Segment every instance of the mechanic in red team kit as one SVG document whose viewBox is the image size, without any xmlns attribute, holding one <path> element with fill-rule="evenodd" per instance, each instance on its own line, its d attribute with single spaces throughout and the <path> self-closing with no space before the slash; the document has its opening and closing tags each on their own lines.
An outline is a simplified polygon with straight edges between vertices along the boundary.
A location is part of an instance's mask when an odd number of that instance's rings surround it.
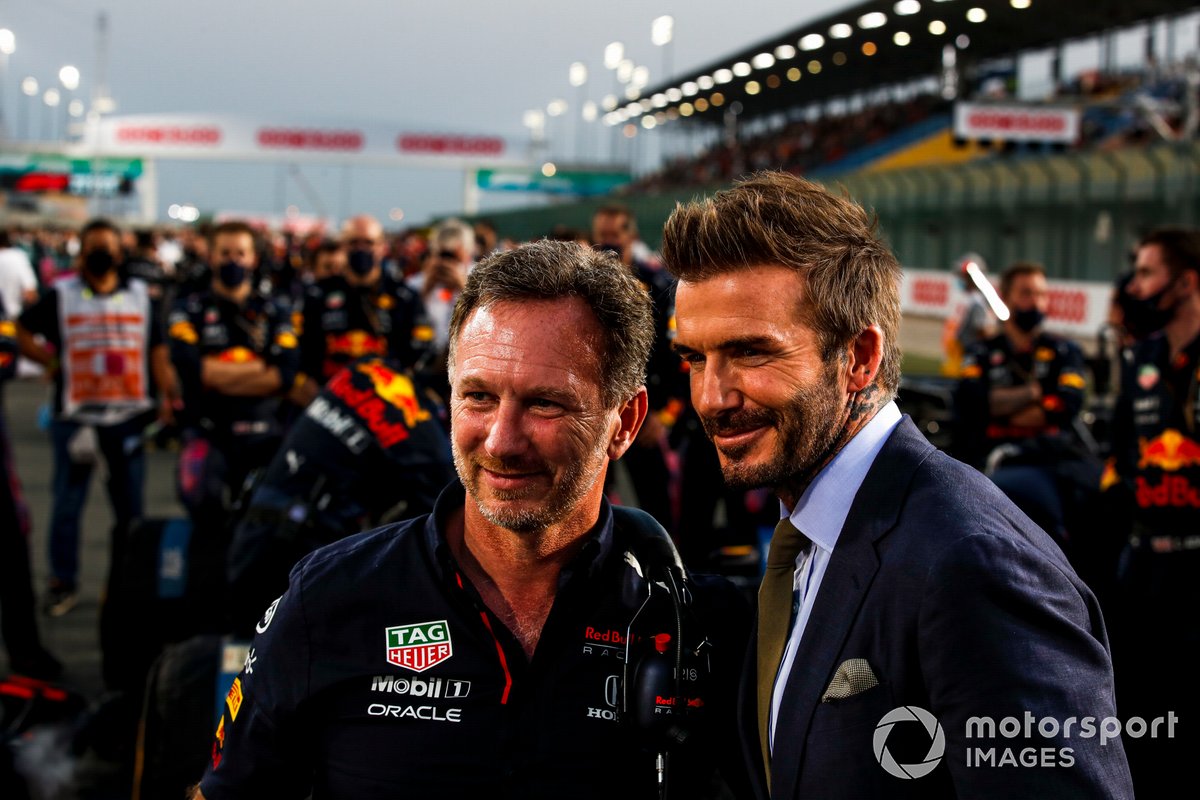
<svg viewBox="0 0 1200 800">
<path fill-rule="evenodd" d="M 722 579 L 688 577 L 666 533 L 645 513 L 609 506 L 602 493 L 608 463 L 626 453 L 646 416 L 645 363 L 653 338 L 650 298 L 617 259 L 571 243 L 544 241 L 486 258 L 472 272 L 450 322 L 451 440 L 458 481 L 443 491 L 432 514 L 348 538 L 313 553 L 295 566 L 287 592 L 266 610 L 245 665 L 226 697 L 199 797 L 430 798 L 603 798 L 708 797 L 721 790 L 719 778 L 745 796 L 734 733 L 733 692 L 750 624 L 739 592 Z"/>
</svg>

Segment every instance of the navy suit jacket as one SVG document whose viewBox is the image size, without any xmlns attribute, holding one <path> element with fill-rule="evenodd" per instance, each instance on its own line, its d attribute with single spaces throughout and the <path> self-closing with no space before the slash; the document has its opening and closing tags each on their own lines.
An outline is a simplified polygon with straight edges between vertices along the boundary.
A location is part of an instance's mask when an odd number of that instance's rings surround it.
<svg viewBox="0 0 1200 800">
<path fill-rule="evenodd" d="M 775 733 L 770 785 L 772 798 L 1132 798 L 1133 791 L 1121 741 L 1079 736 L 1083 717 L 1115 717 L 1112 669 L 1104 623 L 1094 595 L 1077 576 L 1058 547 L 980 473 L 934 449 L 906 416 L 886 441 L 857 494 L 826 571 L 784 692 Z M 900 706 L 917 706 L 934 714 L 945 734 L 945 754 L 931 774 L 909 780 L 891 776 L 880 764 L 875 751 L 876 728 L 886 713 Z M 760 798 L 767 796 L 757 725 L 754 647 L 750 648 L 739 705 L 743 747 Z M 899 764 L 919 763 L 929 752 L 932 738 L 917 722 L 899 723 L 881 742 Z M 880 684 L 843 700 L 821 701 L 840 663 L 865 658 Z M 972 717 L 1015 718 L 1024 726 L 1027 711 L 1033 715 L 1032 736 L 967 738 L 967 720 Z M 1074 715 L 1070 738 L 1040 736 L 1037 723 L 1048 716 L 1061 723 Z"/>
</svg>

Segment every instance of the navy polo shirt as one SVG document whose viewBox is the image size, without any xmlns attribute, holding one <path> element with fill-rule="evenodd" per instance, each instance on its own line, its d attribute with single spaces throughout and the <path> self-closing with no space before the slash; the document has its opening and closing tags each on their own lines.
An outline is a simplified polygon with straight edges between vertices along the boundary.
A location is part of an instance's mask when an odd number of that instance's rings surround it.
<svg viewBox="0 0 1200 800">
<path fill-rule="evenodd" d="M 433 514 L 351 537 L 311 553 L 294 568 L 288 590 L 260 620 L 250 657 L 227 697 L 201 788 L 208 800 L 238 797 L 407 798 L 487 797 L 496 798 L 657 798 L 655 755 L 619 719 L 617 690 L 629 622 L 638 603 L 637 582 L 606 502 L 583 550 L 566 572 L 531 661 L 505 626 L 484 605 L 451 556 L 443 534 L 445 520 L 464 503 L 464 491 L 457 482 L 442 493 Z M 735 588 L 719 578 L 692 581 L 690 612 L 712 644 L 713 675 L 704 694 L 705 722 L 670 759 L 671 796 L 706 797 L 719 762 L 735 777 L 740 765 L 733 712 L 738 673 L 749 628 L 748 608 Z"/>
</svg>

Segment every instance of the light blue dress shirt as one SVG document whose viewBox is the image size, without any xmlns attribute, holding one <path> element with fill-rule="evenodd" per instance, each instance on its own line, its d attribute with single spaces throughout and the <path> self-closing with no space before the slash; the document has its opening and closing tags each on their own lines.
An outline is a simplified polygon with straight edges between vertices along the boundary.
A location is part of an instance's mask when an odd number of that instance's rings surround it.
<svg viewBox="0 0 1200 800">
<path fill-rule="evenodd" d="M 894 402 L 889 402 L 846 444 L 809 485 L 790 514 L 790 519 L 797 529 L 810 539 L 812 544 L 797 557 L 794 587 L 799 599 L 799 605 L 774 683 L 770 723 L 770 745 L 773 752 L 775 727 L 783 694 L 824 575 L 855 496 L 883 445 L 901 419 L 900 411 Z M 781 518 L 788 515 L 786 507 L 781 503 Z"/>
</svg>

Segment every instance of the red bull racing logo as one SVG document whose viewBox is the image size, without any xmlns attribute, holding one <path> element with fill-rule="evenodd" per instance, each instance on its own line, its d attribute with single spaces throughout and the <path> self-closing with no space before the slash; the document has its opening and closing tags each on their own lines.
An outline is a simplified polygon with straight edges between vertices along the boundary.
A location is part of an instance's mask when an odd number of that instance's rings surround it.
<svg viewBox="0 0 1200 800">
<path fill-rule="evenodd" d="M 441 620 L 386 628 L 387 662 L 417 672 L 422 672 L 452 657 L 452 643 L 447 620 Z"/>
<path fill-rule="evenodd" d="M 1200 466 L 1200 444 L 1174 429 L 1167 429 L 1159 436 L 1149 440 L 1140 439 L 1140 452 L 1139 469 L 1155 468 L 1165 473 L 1174 473 Z M 1156 484 L 1141 476 L 1136 477 L 1136 500 L 1140 507 L 1200 508 L 1200 491 L 1185 475 L 1163 474 Z"/>
<path fill-rule="evenodd" d="M 1141 439 L 1139 469 L 1155 467 L 1165 471 L 1175 472 L 1188 467 L 1200 466 L 1200 443 L 1182 434 L 1176 429 L 1167 429 L 1159 436 L 1149 440 Z"/>
<path fill-rule="evenodd" d="M 406 375 L 392 370 L 379 361 L 370 361 L 357 366 L 358 371 L 371 379 L 377 395 L 386 402 L 402 412 L 406 425 L 410 428 L 430 418 L 430 414 L 419 405 L 412 382 Z"/>
<path fill-rule="evenodd" d="M 327 386 L 327 390 L 344 402 L 363 423 L 385 449 L 407 440 L 411 427 L 430 418 L 429 412 L 420 407 L 411 380 L 401 373 L 396 373 L 377 361 L 356 365 L 352 373 L 349 368 L 338 373 Z M 354 386 L 354 375 L 362 375 L 371 379 L 371 387 Z M 399 410 L 401 418 L 389 417 L 389 409 Z"/>
</svg>

